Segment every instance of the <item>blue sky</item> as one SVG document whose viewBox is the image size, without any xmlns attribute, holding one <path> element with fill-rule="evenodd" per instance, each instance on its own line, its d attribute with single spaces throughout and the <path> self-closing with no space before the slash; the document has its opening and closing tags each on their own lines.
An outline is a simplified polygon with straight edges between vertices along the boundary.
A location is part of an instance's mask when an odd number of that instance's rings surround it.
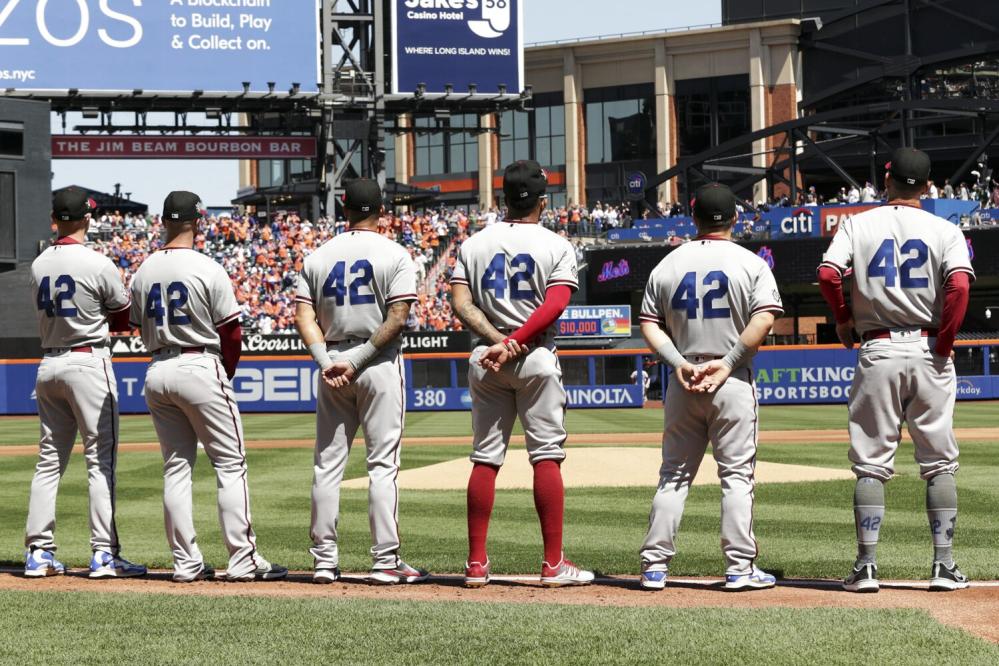
<svg viewBox="0 0 999 666">
<path fill-rule="evenodd" d="M 698 2 L 687 0 L 525 0 L 525 39 L 527 43 L 715 23 L 720 21 L 720 0 L 702 0 Z M 124 191 L 132 192 L 133 199 L 149 204 L 153 212 L 159 211 L 166 194 L 173 189 L 188 189 L 198 192 L 207 206 L 226 205 L 235 196 L 238 185 L 237 163 L 233 161 L 154 161 L 132 160 L 106 161 L 82 160 L 54 160 L 53 165 L 53 188 L 76 184 L 108 192 L 113 191 L 114 184 L 120 182 Z M 53 121 L 53 132 L 61 131 Z"/>
</svg>

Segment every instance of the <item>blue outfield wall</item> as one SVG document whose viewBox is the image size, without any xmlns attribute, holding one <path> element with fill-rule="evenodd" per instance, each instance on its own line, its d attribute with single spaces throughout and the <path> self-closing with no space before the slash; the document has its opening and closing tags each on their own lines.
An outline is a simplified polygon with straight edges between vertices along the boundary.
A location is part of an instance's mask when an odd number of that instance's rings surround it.
<svg viewBox="0 0 999 666">
<path fill-rule="evenodd" d="M 761 404 L 833 404 L 846 402 L 856 360 L 856 352 L 828 346 L 811 348 L 767 349 L 758 353 L 754 368 L 758 396 Z M 245 412 L 309 412 L 315 409 L 317 370 L 310 358 L 300 357 L 255 359 L 251 356 L 242 362 L 233 383 L 240 408 Z M 612 352 L 566 352 L 565 357 L 586 360 L 591 384 L 566 386 L 570 408 L 640 407 L 643 402 L 640 388 L 632 384 L 595 384 L 595 362 L 602 357 L 618 357 L 630 371 L 632 358 L 636 370 L 641 366 L 643 354 Z M 468 410 L 472 404 L 469 392 L 458 383 L 459 363 L 468 356 L 451 354 L 432 358 L 429 362 L 449 365 L 450 386 L 421 387 L 412 385 L 412 363 L 414 359 L 427 364 L 427 357 L 406 357 L 407 405 L 410 411 Z M 0 414 L 36 414 L 34 387 L 38 361 L 0 361 Z M 142 391 L 147 363 L 144 359 L 118 359 L 114 362 L 121 413 L 143 413 L 147 411 Z M 958 377 L 958 400 L 999 399 L 999 375 L 993 375 L 989 364 L 990 348 L 985 345 L 983 375 Z"/>
</svg>

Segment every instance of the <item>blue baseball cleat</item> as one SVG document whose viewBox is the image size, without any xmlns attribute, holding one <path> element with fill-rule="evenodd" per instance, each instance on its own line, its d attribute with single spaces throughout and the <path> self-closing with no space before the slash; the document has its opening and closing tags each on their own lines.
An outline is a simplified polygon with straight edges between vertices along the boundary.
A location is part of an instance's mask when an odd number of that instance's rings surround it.
<svg viewBox="0 0 999 666">
<path fill-rule="evenodd" d="M 65 566 L 57 560 L 52 552 L 36 547 L 32 547 L 26 554 L 24 577 L 42 577 L 60 575 L 65 574 Z"/>
<path fill-rule="evenodd" d="M 668 570 L 649 570 L 641 572 L 640 583 L 641 588 L 651 590 L 661 590 L 665 587 L 668 576 Z"/>
<path fill-rule="evenodd" d="M 743 590 L 764 589 L 774 587 L 776 583 L 776 577 L 763 571 L 754 566 L 751 573 L 735 575 L 726 575 L 725 589 L 735 591 Z"/>
<path fill-rule="evenodd" d="M 122 558 L 103 551 L 95 551 L 90 564 L 89 579 L 112 578 L 129 578 L 143 576 L 148 572 L 146 566 L 134 564 Z"/>
</svg>

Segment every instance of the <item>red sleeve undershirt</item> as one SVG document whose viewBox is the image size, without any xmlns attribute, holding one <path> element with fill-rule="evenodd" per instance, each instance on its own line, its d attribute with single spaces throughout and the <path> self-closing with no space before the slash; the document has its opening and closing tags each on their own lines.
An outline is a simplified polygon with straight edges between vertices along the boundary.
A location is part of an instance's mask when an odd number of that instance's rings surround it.
<svg viewBox="0 0 999 666">
<path fill-rule="evenodd" d="M 935 353 L 940 356 L 950 356 L 956 335 L 962 324 L 968 307 L 970 291 L 970 282 L 969 275 L 964 272 L 953 272 L 947 279 L 944 289 L 945 293 L 941 321 L 936 340 Z"/>
<path fill-rule="evenodd" d="M 818 278 L 821 293 L 834 315 L 837 324 L 846 323 L 852 317 L 852 313 L 846 302 L 842 287 L 843 279 L 842 274 L 837 270 L 829 266 L 820 266 L 818 270 Z"/>
<path fill-rule="evenodd" d="M 572 294 L 571 287 L 564 285 L 556 285 L 547 289 L 544 301 L 540 307 L 530 316 L 523 326 L 509 336 L 522 345 L 535 339 L 553 324 L 561 315 L 567 306 Z"/>
<path fill-rule="evenodd" d="M 129 319 L 130 309 L 126 307 L 126 308 L 118 312 L 108 315 L 109 327 L 111 332 L 128 332 L 130 329 L 130 324 Z"/>
<path fill-rule="evenodd" d="M 241 353 L 241 329 L 239 317 L 229 322 L 220 326 L 216 329 L 220 337 L 221 351 L 223 366 L 229 379 L 234 376 Z"/>
</svg>

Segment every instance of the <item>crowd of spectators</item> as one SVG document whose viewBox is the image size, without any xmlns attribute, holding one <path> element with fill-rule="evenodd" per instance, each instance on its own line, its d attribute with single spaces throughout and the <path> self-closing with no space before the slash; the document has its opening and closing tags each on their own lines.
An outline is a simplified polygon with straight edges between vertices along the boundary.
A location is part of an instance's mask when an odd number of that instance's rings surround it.
<svg viewBox="0 0 999 666">
<path fill-rule="evenodd" d="M 265 334 L 294 334 L 294 289 L 306 255 L 347 228 L 346 221 L 321 218 L 313 222 L 293 214 L 278 214 L 268 221 L 239 215 L 210 217 L 202 224 L 194 248 L 211 256 L 227 270 L 243 312 L 243 327 Z M 449 296 L 449 281 L 461 244 L 473 231 L 503 219 L 503 211 L 465 212 L 454 208 L 385 215 L 379 220 L 379 232 L 406 247 L 415 262 L 418 279 L 418 299 L 411 311 L 409 325 L 410 330 L 460 330 L 461 324 L 452 314 Z M 159 216 L 145 217 L 117 213 L 100 215 L 92 219 L 87 239 L 94 248 L 109 257 L 120 268 L 127 285 L 144 258 L 163 245 L 163 225 Z M 580 241 L 576 239 L 577 255 L 581 255 Z"/>
</svg>

